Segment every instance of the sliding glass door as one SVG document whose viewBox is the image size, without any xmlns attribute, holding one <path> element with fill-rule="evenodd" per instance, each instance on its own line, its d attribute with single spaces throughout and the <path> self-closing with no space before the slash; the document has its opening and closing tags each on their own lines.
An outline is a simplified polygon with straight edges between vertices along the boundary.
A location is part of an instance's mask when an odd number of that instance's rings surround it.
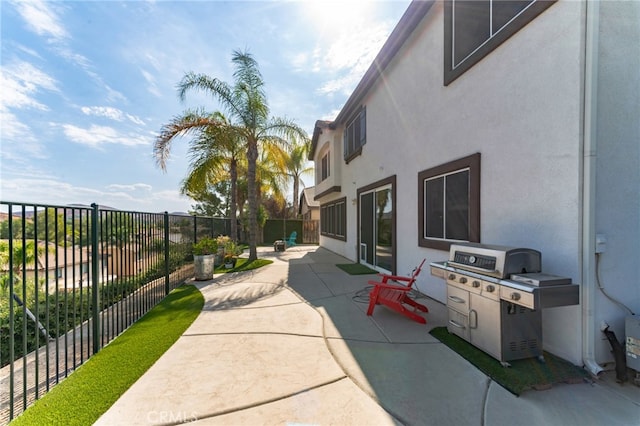
<svg viewBox="0 0 640 426">
<path fill-rule="evenodd" d="M 393 195 L 391 185 L 385 185 L 360 194 L 360 262 L 376 269 L 391 272 L 394 264 L 393 253 L 394 232 L 393 219 Z"/>
</svg>

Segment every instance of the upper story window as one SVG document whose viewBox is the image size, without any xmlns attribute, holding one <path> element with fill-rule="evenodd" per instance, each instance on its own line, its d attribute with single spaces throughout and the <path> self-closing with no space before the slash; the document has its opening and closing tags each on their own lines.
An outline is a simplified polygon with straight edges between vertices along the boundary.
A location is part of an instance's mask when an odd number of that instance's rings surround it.
<svg viewBox="0 0 640 426">
<path fill-rule="evenodd" d="M 321 181 L 323 181 L 329 177 L 330 175 L 330 151 L 328 151 L 322 156 L 321 163 Z"/>
<path fill-rule="evenodd" d="M 452 242 L 480 242 L 480 154 L 475 154 L 470 156 L 420 172 L 418 176 L 419 192 L 418 208 L 419 226 L 419 246 L 447 250 Z"/>
<path fill-rule="evenodd" d="M 344 153 L 344 158 L 347 163 L 352 159 L 361 153 L 362 147 L 366 142 L 366 108 L 362 107 L 358 113 L 349 121 L 345 130 L 343 139 Z"/>
<path fill-rule="evenodd" d="M 448 85 L 478 62 L 485 56 L 530 22 L 555 2 L 556 0 L 450 0 L 445 2 L 444 24 L 445 28 L 444 84 Z"/>
</svg>

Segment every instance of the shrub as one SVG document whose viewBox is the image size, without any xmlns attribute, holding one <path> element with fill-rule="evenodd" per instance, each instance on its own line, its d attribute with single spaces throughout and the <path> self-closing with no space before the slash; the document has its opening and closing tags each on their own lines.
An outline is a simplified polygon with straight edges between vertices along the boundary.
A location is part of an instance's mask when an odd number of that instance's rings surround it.
<svg viewBox="0 0 640 426">
<path fill-rule="evenodd" d="M 207 237 L 202 239 L 193 245 L 193 255 L 207 255 L 216 254 L 218 247 L 218 240 L 211 238 Z"/>
</svg>

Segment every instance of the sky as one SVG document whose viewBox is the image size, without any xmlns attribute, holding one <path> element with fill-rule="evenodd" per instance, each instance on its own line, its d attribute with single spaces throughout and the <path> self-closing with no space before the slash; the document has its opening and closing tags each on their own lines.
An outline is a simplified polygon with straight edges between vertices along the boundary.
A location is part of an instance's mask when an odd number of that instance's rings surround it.
<svg viewBox="0 0 640 426">
<path fill-rule="evenodd" d="M 187 212 L 195 202 L 179 193 L 180 184 L 188 172 L 188 138 L 174 142 L 166 173 L 156 166 L 152 145 L 162 126 L 189 108 L 202 107 L 209 111 L 221 110 L 214 98 L 190 91 L 184 103 L 178 99 L 176 85 L 187 72 L 201 73 L 233 83 L 231 57 L 234 50 L 250 52 L 257 61 L 264 79 L 271 115 L 292 119 L 311 135 L 315 121 L 334 119 L 407 8 L 411 0 L 271 1 L 0 1 L 1 30 L 0 39 L 0 201 L 61 205 L 95 203 L 124 210 L 151 212 Z M 304 184 L 313 185 L 313 177 L 307 177 Z"/>
</svg>

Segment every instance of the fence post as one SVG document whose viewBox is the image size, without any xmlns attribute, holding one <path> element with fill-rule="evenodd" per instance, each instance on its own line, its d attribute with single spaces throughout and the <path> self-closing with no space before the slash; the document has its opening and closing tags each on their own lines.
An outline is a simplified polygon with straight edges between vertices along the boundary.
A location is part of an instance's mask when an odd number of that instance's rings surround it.
<svg viewBox="0 0 640 426">
<path fill-rule="evenodd" d="M 193 223 L 193 242 L 194 244 L 197 243 L 197 216 L 194 215 L 193 218 L 194 218 Z"/>
<path fill-rule="evenodd" d="M 165 274 L 165 295 L 168 295 L 170 291 L 170 280 L 169 273 L 170 275 L 169 260 L 169 214 L 165 210 L 164 217 L 164 252 Z"/>
<path fill-rule="evenodd" d="M 14 364 L 15 354 L 15 328 L 14 330 L 15 324 L 14 301 L 13 297 L 9 297 L 9 344 L 9 371 L 10 375 L 9 390 L 9 419 L 13 419 L 14 415 L 14 397 L 15 393 L 14 386 L 14 380 L 15 368 Z M 9 279 L 9 294 L 14 294 L 14 271 L 13 244 L 14 237 L 13 230 L 13 205 L 9 203 L 8 210 L 8 239 L 9 261 L 8 269 Z M 24 217 L 22 217 L 22 221 L 24 221 Z"/>
<path fill-rule="evenodd" d="M 99 271 L 100 261 L 100 255 L 98 250 L 99 244 L 98 220 L 99 210 L 97 203 L 92 203 L 91 224 L 91 252 L 92 296 L 92 300 L 93 310 L 92 314 L 93 348 L 93 354 L 99 353 L 101 340 L 100 311 Z"/>
</svg>

